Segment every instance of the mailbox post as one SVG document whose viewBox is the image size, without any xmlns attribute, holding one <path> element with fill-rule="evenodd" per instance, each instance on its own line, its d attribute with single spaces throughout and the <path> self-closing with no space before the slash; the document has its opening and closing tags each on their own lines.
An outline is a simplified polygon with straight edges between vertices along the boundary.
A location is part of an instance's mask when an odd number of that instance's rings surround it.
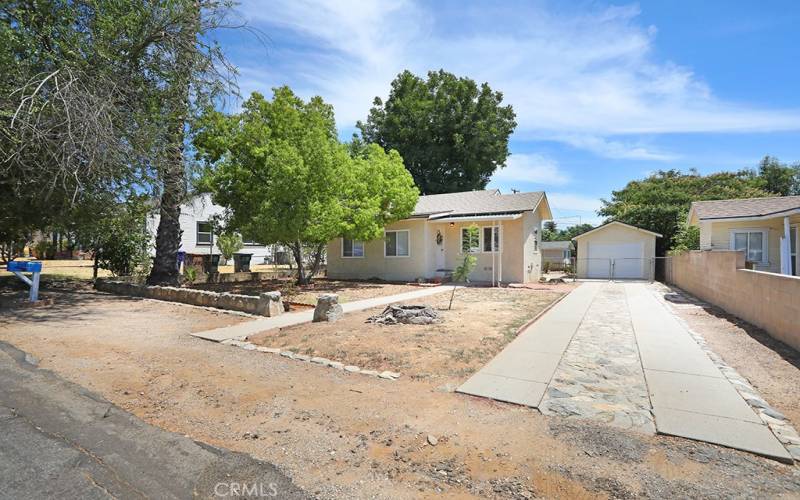
<svg viewBox="0 0 800 500">
<path fill-rule="evenodd" d="M 27 284 L 30 288 L 29 298 L 30 302 L 36 302 L 38 299 L 38 294 L 40 279 L 40 275 L 42 268 L 42 261 L 10 261 L 7 265 L 7 270 L 14 273 L 18 278 Z M 23 274 L 24 272 L 32 273 L 31 279 Z"/>
</svg>

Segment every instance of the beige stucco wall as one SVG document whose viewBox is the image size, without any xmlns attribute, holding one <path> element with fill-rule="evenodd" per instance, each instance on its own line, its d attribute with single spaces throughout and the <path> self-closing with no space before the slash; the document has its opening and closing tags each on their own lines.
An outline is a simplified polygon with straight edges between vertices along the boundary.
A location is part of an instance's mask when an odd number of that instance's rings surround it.
<svg viewBox="0 0 800 500">
<path fill-rule="evenodd" d="M 563 266 L 564 256 L 564 250 L 560 249 L 543 249 L 541 253 L 542 255 L 542 264 L 546 263 L 550 263 L 551 268 Z"/>
<path fill-rule="evenodd" d="M 656 236 L 636 229 L 616 224 L 602 226 L 599 230 L 575 240 L 577 248 L 576 274 L 578 278 L 587 278 L 587 260 L 589 247 L 594 243 L 599 244 L 632 243 L 643 243 L 643 252 L 645 275 L 646 279 L 653 279 L 654 266 L 650 260 L 655 257 Z"/>
<path fill-rule="evenodd" d="M 692 251 L 671 258 L 667 279 L 671 283 L 703 300 L 713 304 L 740 318 L 765 330 L 773 337 L 800 351 L 800 277 L 743 269 L 745 262 L 744 252 L 729 251 Z"/>
<path fill-rule="evenodd" d="M 418 278 L 432 278 L 436 276 L 436 255 L 440 248 L 436 243 L 436 232 L 441 232 L 444 240 L 441 246 L 445 249 L 444 269 L 453 270 L 462 263 L 464 256 L 461 251 L 461 228 L 472 226 L 473 222 L 456 222 L 451 226 L 449 222 L 432 222 L 422 219 L 409 219 L 392 224 L 386 229 L 408 229 L 410 233 L 410 243 L 411 249 L 409 257 L 384 257 L 384 239 L 365 242 L 364 258 L 342 258 L 342 241 L 340 237 L 329 243 L 327 249 L 327 275 L 332 278 L 353 279 L 379 278 L 394 281 L 412 281 Z M 482 251 L 475 254 L 478 261 L 470 279 L 474 282 L 492 282 L 492 265 L 497 277 L 506 283 L 538 280 L 541 273 L 541 254 L 533 240 L 541 236 L 541 216 L 539 212 L 523 212 L 522 217 L 512 220 L 494 221 L 501 229 L 501 252 L 495 253 Z M 482 221 L 474 223 L 482 232 L 484 227 L 493 226 L 493 221 Z"/>
<path fill-rule="evenodd" d="M 412 281 L 420 277 L 428 277 L 429 273 L 430 245 L 428 241 L 429 233 L 426 229 L 426 221 L 421 219 L 410 219 L 397 222 L 387 226 L 387 230 L 402 229 L 409 230 L 410 255 L 406 257 L 384 257 L 384 239 L 365 242 L 364 257 L 358 258 L 342 258 L 342 238 L 333 239 L 327 246 L 327 275 L 332 278 L 355 279 L 379 278 L 392 281 Z"/>
<path fill-rule="evenodd" d="M 768 255 L 768 261 L 767 265 L 756 264 L 754 268 L 761 271 L 780 272 L 780 239 L 784 234 L 783 217 L 764 220 L 742 221 L 704 221 L 700 223 L 700 245 L 702 250 L 730 250 L 730 234 L 733 229 L 763 229 L 768 231 L 767 245 Z M 790 224 L 800 224 L 800 215 L 790 216 Z"/>
</svg>

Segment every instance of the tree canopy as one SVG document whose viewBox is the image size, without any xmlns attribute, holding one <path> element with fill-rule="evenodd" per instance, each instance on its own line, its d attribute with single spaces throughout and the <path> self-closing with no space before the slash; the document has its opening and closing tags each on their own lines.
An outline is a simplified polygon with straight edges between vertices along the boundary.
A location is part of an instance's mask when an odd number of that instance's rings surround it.
<svg viewBox="0 0 800 500">
<path fill-rule="evenodd" d="M 595 229 L 593 225 L 586 223 L 573 225 L 559 230 L 555 222 L 553 221 L 547 221 L 543 228 L 542 237 L 542 241 L 569 241 L 573 238 L 590 230 Z"/>
<path fill-rule="evenodd" d="M 679 232 L 693 201 L 758 197 L 771 195 L 763 189 L 762 180 L 753 171 L 725 172 L 703 175 L 693 171 L 685 174 L 675 170 L 657 172 L 642 180 L 631 181 L 621 190 L 613 191 L 610 200 L 602 200 L 603 205 L 598 214 L 609 219 L 626 223 L 663 234 L 663 238 L 657 239 L 657 251 L 660 256 L 675 245 L 675 236 Z"/>
<path fill-rule="evenodd" d="M 796 195 L 800 195 L 800 162 L 790 166 L 781 162 L 775 157 L 767 155 L 761 160 L 758 167 L 758 175 L 761 187 L 767 192 L 782 196 Z"/>
<path fill-rule="evenodd" d="M 416 204 L 418 192 L 398 153 L 394 151 L 385 152 L 380 146 L 374 144 L 354 149 L 338 142 L 332 107 L 317 96 L 305 103 L 287 87 L 276 88 L 271 102 L 256 92 L 244 103 L 242 112 L 228 116 L 210 109 L 199 124 L 194 144 L 209 166 L 201 186 L 211 192 L 215 202 L 227 208 L 227 227 L 263 243 L 282 243 L 292 249 L 303 282 L 304 249 L 311 248 L 313 253 L 312 276 L 326 245 L 331 239 L 341 236 L 362 240 L 382 238 L 385 225 L 410 215 Z"/>
<path fill-rule="evenodd" d="M 426 81 L 407 70 L 398 75 L 391 84 L 390 95 L 385 103 L 377 96 L 366 121 L 357 124 L 364 141 L 380 145 L 386 150 L 398 150 L 422 195 L 484 189 L 496 169 L 504 167 L 509 154 L 508 140 L 516 125 L 514 112 L 510 105 L 502 106 L 503 93 L 492 90 L 486 82 L 479 86 L 473 80 L 440 70 L 428 72 Z"/>
</svg>

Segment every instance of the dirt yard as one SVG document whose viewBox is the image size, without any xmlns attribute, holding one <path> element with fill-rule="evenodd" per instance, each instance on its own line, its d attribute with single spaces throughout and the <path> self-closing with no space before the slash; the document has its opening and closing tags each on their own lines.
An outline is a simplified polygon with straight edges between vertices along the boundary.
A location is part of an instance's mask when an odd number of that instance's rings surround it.
<svg viewBox="0 0 800 500">
<path fill-rule="evenodd" d="M 676 438 L 654 437 L 614 429 L 595 423 L 546 417 L 533 410 L 460 395 L 410 377 L 389 381 L 350 374 L 315 365 L 196 339 L 187 333 L 241 321 L 242 317 L 162 302 L 65 291 L 54 292 L 55 306 L 0 312 L 0 338 L 36 356 L 42 366 L 98 393 L 148 422 L 205 442 L 248 453 L 274 463 L 311 495 L 322 498 L 413 498 L 439 496 L 447 498 L 796 498 L 800 492 L 799 469 L 737 451 Z"/>
<path fill-rule="evenodd" d="M 323 357 L 368 369 L 397 371 L 418 380 L 427 380 L 439 383 L 456 383 L 476 371 L 513 339 L 521 326 L 565 293 L 522 289 L 476 288 L 457 289 L 451 310 L 447 310 L 451 293 L 445 292 L 404 303 L 410 305 L 430 305 L 441 315 L 441 322 L 428 325 L 414 325 L 408 324 L 382 325 L 367 322 L 367 318 L 381 313 L 384 307 L 348 314 L 336 323 L 314 323 L 260 333 L 248 339 L 254 343 L 270 347 L 282 347 L 300 353 Z"/>
<path fill-rule="evenodd" d="M 43 260 L 42 276 L 57 276 L 90 280 L 93 276 L 93 262 L 90 260 Z M 0 268 L 0 278 L 5 277 L 13 277 L 13 274 L 5 270 L 5 263 Z M 103 277 L 112 276 L 108 270 L 98 269 L 98 276 Z"/>
<path fill-rule="evenodd" d="M 280 290 L 284 300 L 305 304 L 316 305 L 317 296 L 326 293 L 334 293 L 339 295 L 339 302 L 341 303 L 381 296 L 397 294 L 421 289 L 415 285 L 384 283 L 385 282 L 351 281 L 316 279 L 310 285 L 297 286 L 291 279 L 256 282 L 228 283 L 218 284 L 198 284 L 192 286 L 199 289 L 248 295 L 257 295 L 263 292 Z"/>
</svg>

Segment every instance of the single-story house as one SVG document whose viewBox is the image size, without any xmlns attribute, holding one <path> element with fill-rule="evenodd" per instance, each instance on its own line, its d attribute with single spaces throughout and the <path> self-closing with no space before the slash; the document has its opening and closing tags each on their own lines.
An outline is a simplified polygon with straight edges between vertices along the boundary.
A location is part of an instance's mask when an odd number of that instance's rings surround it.
<svg viewBox="0 0 800 500">
<path fill-rule="evenodd" d="M 735 250 L 744 251 L 746 260 L 757 270 L 797 276 L 800 265 L 798 258 L 798 248 L 800 248 L 800 196 L 775 197 L 706 201 L 693 202 L 688 215 L 688 223 L 700 229 L 700 250 Z"/>
<path fill-rule="evenodd" d="M 214 216 L 221 216 L 224 212 L 224 208 L 212 202 L 210 194 L 200 194 L 192 197 L 184 204 L 180 208 L 181 245 L 178 251 L 200 254 L 220 254 L 216 239 L 218 235 L 213 230 L 212 221 Z M 273 245 L 264 245 L 254 241 L 244 241 L 244 246 L 239 252 L 252 254 L 251 263 L 258 264 L 267 262 L 271 259 L 273 252 Z M 160 218 L 158 211 L 148 218 L 147 227 L 154 241 Z M 154 244 L 151 249 L 151 254 L 155 256 L 155 249 Z"/>
<path fill-rule="evenodd" d="M 655 258 L 656 238 L 663 235 L 617 221 L 612 221 L 573 238 L 577 246 L 576 272 L 577 278 L 606 279 L 642 279 L 653 280 L 655 271 Z"/>
<path fill-rule="evenodd" d="M 471 281 L 490 283 L 528 282 L 537 281 L 541 274 L 541 221 L 553 217 L 544 192 L 501 194 L 499 190 L 487 190 L 420 196 L 414 211 L 409 217 L 385 227 L 384 238 L 372 241 L 356 241 L 338 237 L 327 246 L 327 274 L 332 278 L 366 279 L 377 278 L 393 281 L 409 281 L 447 277 L 460 264 L 467 252 L 477 256 L 477 264 L 471 276 Z"/>
<path fill-rule="evenodd" d="M 572 250 L 573 246 L 571 241 L 544 241 L 541 243 L 542 263 L 544 269 L 545 264 L 551 270 L 562 270 L 570 262 L 572 255 Z"/>
</svg>

